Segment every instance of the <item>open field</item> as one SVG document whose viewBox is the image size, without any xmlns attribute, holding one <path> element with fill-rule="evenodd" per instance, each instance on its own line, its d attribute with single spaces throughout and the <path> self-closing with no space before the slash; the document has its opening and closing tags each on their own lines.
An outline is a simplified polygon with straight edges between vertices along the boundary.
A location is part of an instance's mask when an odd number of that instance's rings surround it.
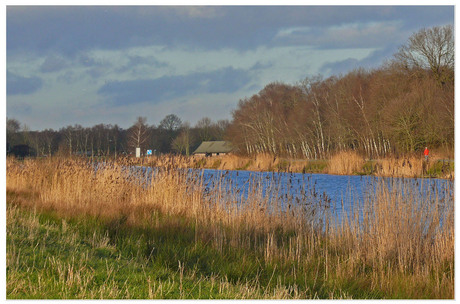
<svg viewBox="0 0 460 304">
<path fill-rule="evenodd" d="M 244 204 L 238 205 L 217 186 L 210 194 L 204 191 L 199 173 L 190 178 L 183 170 L 177 170 L 179 159 L 156 159 L 164 162 L 148 186 L 123 170 L 135 161 L 111 162 L 95 171 L 93 165 L 82 159 L 51 158 L 20 161 L 7 159 L 7 298 L 204 298 L 249 299 L 270 298 L 280 299 L 301 298 L 443 298 L 454 298 L 454 196 L 445 198 L 435 192 L 422 199 L 403 187 L 391 189 L 378 184 L 365 203 L 363 216 L 353 214 L 338 225 L 327 220 L 329 209 L 308 200 L 283 211 L 276 203 L 269 205 L 267 197 L 255 184 Z"/>
</svg>

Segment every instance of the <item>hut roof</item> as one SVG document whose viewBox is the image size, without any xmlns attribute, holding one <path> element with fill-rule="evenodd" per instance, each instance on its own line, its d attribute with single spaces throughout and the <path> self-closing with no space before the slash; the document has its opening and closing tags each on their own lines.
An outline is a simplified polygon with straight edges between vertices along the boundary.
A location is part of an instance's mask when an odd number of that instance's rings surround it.
<svg viewBox="0 0 460 304">
<path fill-rule="evenodd" d="M 193 154 L 204 153 L 228 153 L 232 151 L 233 149 L 230 143 L 225 141 L 203 141 L 200 145 L 193 153 Z"/>
</svg>

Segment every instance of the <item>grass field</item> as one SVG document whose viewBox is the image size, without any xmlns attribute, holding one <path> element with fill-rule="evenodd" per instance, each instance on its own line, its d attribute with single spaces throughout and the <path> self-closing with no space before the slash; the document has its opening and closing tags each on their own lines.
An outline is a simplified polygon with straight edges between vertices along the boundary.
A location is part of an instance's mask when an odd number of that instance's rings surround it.
<svg viewBox="0 0 460 304">
<path fill-rule="evenodd" d="M 141 184 L 120 169 L 131 163 L 107 163 L 104 168 L 97 171 L 85 161 L 76 159 L 17 160 L 7 159 L 7 298 L 78 299 L 120 298 L 127 299 L 167 298 L 182 299 L 188 298 L 255 299 L 354 298 L 452 299 L 454 295 L 454 226 L 453 197 L 443 198 L 435 193 L 431 197 L 421 198 L 402 188 L 391 190 L 379 185 L 365 204 L 365 217 L 359 221 L 357 213 L 339 226 L 323 221 L 319 214 L 325 214 L 311 201 L 287 212 L 267 205 L 268 199 L 255 185 L 243 206 L 238 206 L 217 187 L 212 193 L 205 193 L 199 175 L 190 180 L 182 171 L 171 168 L 162 168 L 149 185 Z"/>
<path fill-rule="evenodd" d="M 232 249 L 224 255 L 203 244 L 195 242 L 192 227 L 185 224 L 171 223 L 174 227 L 162 227 L 156 230 L 141 230 L 103 225 L 94 219 L 65 220 L 48 211 L 40 213 L 8 205 L 7 295 L 9 299 L 185 299 L 280 298 L 312 297 L 313 294 L 278 286 L 267 281 L 272 273 L 267 273 L 271 268 L 261 265 L 251 269 L 242 269 L 240 263 L 241 254 Z"/>
</svg>

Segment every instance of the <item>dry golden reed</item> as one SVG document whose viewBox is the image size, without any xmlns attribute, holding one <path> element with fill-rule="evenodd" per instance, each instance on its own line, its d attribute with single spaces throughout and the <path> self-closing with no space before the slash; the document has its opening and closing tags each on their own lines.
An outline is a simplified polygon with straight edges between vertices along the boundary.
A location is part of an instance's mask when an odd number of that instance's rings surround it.
<svg viewBox="0 0 460 304">
<path fill-rule="evenodd" d="M 327 173 L 331 174 L 346 175 L 351 175 L 357 172 L 361 171 L 362 168 L 365 162 L 364 158 L 355 152 L 350 151 L 348 152 L 341 152 L 331 157 L 329 161 L 327 169 Z"/>
<path fill-rule="evenodd" d="M 394 158 L 387 158 L 379 160 L 377 170 L 378 174 L 385 176 L 415 177 L 423 175 L 424 171 L 424 159 L 419 157 L 413 156 L 406 156 L 408 157 Z"/>
<path fill-rule="evenodd" d="M 196 238 L 222 251 L 228 246 L 261 253 L 267 261 L 296 262 L 299 268 L 315 266 L 323 282 L 329 282 L 333 288 L 340 282 L 362 278 L 368 280 L 371 287 L 386 291 L 389 296 L 397 296 L 401 284 L 412 287 L 406 293 L 415 298 L 422 296 L 420 291 L 429 287 L 432 298 L 454 298 L 454 239 L 453 194 L 444 197 L 427 189 L 431 196 L 420 196 L 402 184 L 390 188 L 380 183 L 362 204 L 353 209 L 362 211 L 341 218 L 340 225 L 331 220 L 334 215 L 325 213 L 336 209 L 321 209 L 312 196 L 300 204 L 290 204 L 289 209 L 283 208 L 281 200 L 270 199 L 270 194 L 276 196 L 280 185 L 273 183 L 272 188 L 265 192 L 257 181 L 251 182 L 247 197 L 225 190 L 232 186 L 223 178 L 217 178 L 212 189 L 205 190 L 203 178 L 198 170 L 193 173 L 176 168 L 186 165 L 193 168 L 201 159 L 159 157 L 148 159 L 149 163 L 160 167 L 147 174 L 130 159 L 114 162 L 95 165 L 83 160 L 69 159 L 27 160 L 22 162 L 7 158 L 7 191 L 18 194 L 16 204 L 41 209 L 53 210 L 65 217 L 89 215 L 102 219 L 126 218 L 126 225 L 156 227 L 151 215 L 158 213 L 183 217 L 195 223 Z M 355 169 L 354 164 L 343 160 L 348 157 L 358 164 L 361 160 L 355 155 L 337 156 L 337 164 L 345 163 L 340 172 Z M 258 167 L 275 164 L 277 160 L 267 156 L 261 156 L 248 165 Z M 143 182 L 147 176 L 151 179 L 150 183 Z M 226 156 L 230 163 L 232 156 Z M 240 160 L 233 158 L 233 164 Z M 225 162 L 223 157 L 220 164 Z"/>
<path fill-rule="evenodd" d="M 361 155 L 353 151 L 345 151 L 332 155 L 328 160 L 287 159 L 268 154 L 258 154 L 250 157 L 232 154 L 207 157 L 196 155 L 191 156 L 169 155 L 154 156 L 146 158 L 134 159 L 126 159 L 126 161 L 132 165 L 142 165 L 154 167 L 171 168 L 193 168 L 227 170 L 272 171 L 277 172 L 320 173 L 340 175 L 371 174 L 375 176 L 396 177 L 421 177 L 426 175 L 431 166 L 435 165 L 437 161 L 441 160 L 440 156 L 431 156 L 428 164 L 421 155 L 392 156 L 371 160 L 367 160 Z M 436 177 L 454 179 L 454 170 L 449 167 L 449 163 L 447 163 L 445 172 L 436 172 Z"/>
</svg>

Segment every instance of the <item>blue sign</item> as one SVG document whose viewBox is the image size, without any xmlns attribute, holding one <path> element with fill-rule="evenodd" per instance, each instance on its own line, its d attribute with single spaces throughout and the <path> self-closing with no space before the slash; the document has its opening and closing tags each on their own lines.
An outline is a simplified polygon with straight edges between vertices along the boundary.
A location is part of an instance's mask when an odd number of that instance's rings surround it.
<svg viewBox="0 0 460 304">
<path fill-rule="evenodd" d="M 147 150 L 146 156 L 147 155 L 152 155 L 152 150 Z"/>
</svg>

